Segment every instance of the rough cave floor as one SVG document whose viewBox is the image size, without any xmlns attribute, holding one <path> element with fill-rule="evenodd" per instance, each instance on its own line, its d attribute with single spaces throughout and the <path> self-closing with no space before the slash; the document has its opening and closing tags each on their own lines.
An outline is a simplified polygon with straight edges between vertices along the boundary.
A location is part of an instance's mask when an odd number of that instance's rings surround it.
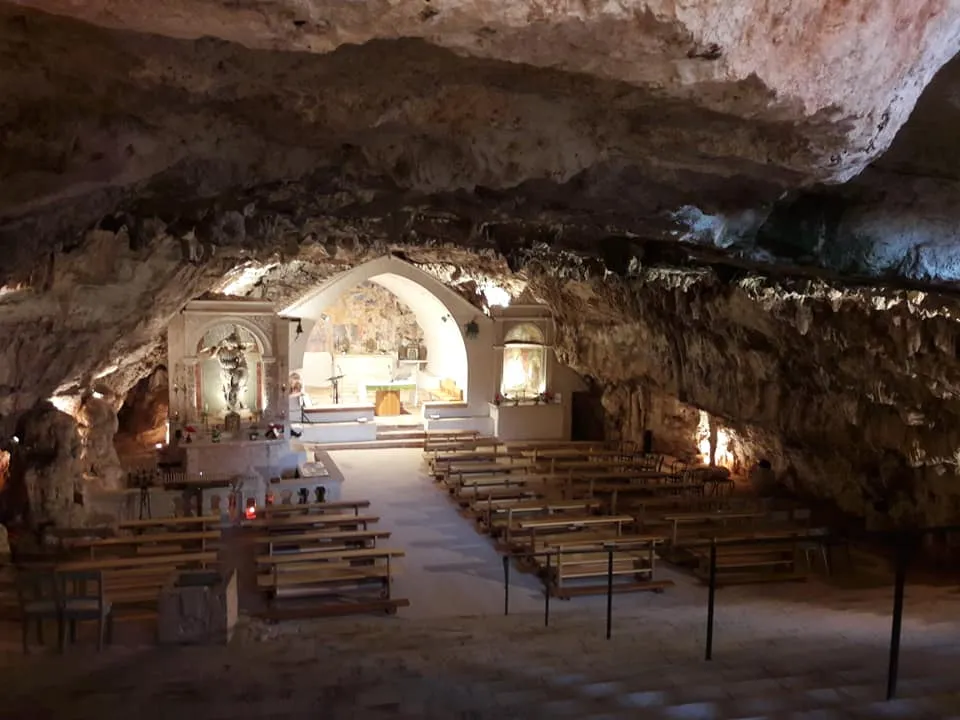
<svg viewBox="0 0 960 720">
<path fill-rule="evenodd" d="M 604 640 L 604 598 L 552 603 L 550 628 L 543 627 L 542 598 L 532 577 L 514 573 L 510 617 L 502 617 L 502 572 L 498 555 L 421 471 L 419 450 L 396 450 L 331 452 L 344 477 L 344 498 L 369 498 L 382 526 L 394 532 L 389 544 L 408 551 L 395 591 L 413 604 L 396 617 L 345 618 L 270 625 L 244 621 L 230 647 L 159 649 L 136 641 L 131 632 L 99 656 L 83 640 L 63 657 L 42 653 L 21 657 L 17 628 L 5 627 L 0 656 L 4 690 L 0 718 L 161 718 L 184 714 L 207 718 L 530 718 L 535 717 L 620 718 L 960 718 L 960 593 L 951 587 L 912 586 L 908 589 L 898 701 L 883 704 L 891 599 L 890 587 L 845 589 L 819 581 L 777 586 L 729 588 L 719 591 L 714 662 L 703 662 L 706 590 L 678 573 L 669 574 L 678 585 L 663 595 L 616 596 L 613 639 Z"/>
</svg>

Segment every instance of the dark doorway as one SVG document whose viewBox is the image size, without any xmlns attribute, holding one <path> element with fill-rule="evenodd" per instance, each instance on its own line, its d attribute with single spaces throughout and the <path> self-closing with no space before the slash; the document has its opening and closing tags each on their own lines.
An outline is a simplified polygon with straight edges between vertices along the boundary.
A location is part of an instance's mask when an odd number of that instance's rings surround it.
<svg viewBox="0 0 960 720">
<path fill-rule="evenodd" d="M 602 404 L 600 395 L 588 391 L 572 393 L 572 408 L 571 439 L 581 441 L 603 441 L 605 437 L 605 411 Z"/>
</svg>

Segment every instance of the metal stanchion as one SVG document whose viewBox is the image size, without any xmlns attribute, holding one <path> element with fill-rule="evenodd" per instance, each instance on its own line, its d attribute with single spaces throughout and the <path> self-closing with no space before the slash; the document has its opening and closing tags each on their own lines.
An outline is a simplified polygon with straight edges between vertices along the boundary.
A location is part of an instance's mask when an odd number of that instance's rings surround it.
<svg viewBox="0 0 960 720">
<path fill-rule="evenodd" d="M 888 674 L 886 698 L 888 701 L 894 698 L 897 686 L 899 657 L 902 623 L 906 574 L 911 545 L 909 544 L 910 540 L 901 536 L 897 536 L 896 563 L 893 614 L 889 657 Z"/>
<path fill-rule="evenodd" d="M 607 605 L 606 628 L 606 639 L 610 639 L 612 632 L 612 607 L 613 585 L 613 550 L 611 547 L 608 551 L 608 566 L 607 589 Z"/>
<path fill-rule="evenodd" d="M 510 576 L 509 569 L 509 565 L 510 559 L 508 555 L 504 555 L 503 558 L 504 584 L 504 614 L 505 616 L 509 614 L 509 580 Z"/>
<path fill-rule="evenodd" d="M 712 657 L 714 625 L 716 582 L 717 547 L 715 538 L 711 541 L 710 552 L 710 564 L 708 593 L 707 626 L 705 660 L 710 661 Z"/>
<path fill-rule="evenodd" d="M 549 627 L 550 607 L 551 583 L 551 555 L 548 551 L 547 556 L 545 590 L 544 613 L 544 626 Z"/>
</svg>

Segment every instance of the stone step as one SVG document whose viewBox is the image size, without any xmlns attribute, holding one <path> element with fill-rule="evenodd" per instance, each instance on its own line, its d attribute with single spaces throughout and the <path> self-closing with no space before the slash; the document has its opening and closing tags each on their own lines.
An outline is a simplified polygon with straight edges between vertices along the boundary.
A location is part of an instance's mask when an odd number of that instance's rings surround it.
<svg viewBox="0 0 960 720">
<path fill-rule="evenodd" d="M 422 448 L 424 442 L 423 438 L 407 439 L 381 439 L 370 441 L 366 441 L 335 443 L 327 443 L 317 444 L 318 448 L 325 451 L 356 449 L 364 450 L 381 449 L 410 448 Z"/>
</svg>

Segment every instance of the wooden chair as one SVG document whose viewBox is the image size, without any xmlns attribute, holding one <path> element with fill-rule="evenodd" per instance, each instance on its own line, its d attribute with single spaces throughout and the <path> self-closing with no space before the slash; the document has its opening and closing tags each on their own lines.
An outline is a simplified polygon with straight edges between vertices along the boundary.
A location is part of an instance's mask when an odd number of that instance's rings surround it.
<svg viewBox="0 0 960 720">
<path fill-rule="evenodd" d="M 98 570 L 66 570 L 57 573 L 61 618 L 59 640 L 61 652 L 63 650 L 66 626 L 69 622 L 70 638 L 72 644 L 76 641 L 76 623 L 80 621 L 98 620 L 98 652 L 102 650 L 105 633 L 112 639 L 112 605 L 104 596 L 103 574 Z"/>
<path fill-rule="evenodd" d="M 17 574 L 16 583 L 17 593 L 21 614 L 22 643 L 23 653 L 28 654 L 28 638 L 30 621 L 36 621 L 37 640 L 40 645 L 44 645 L 43 628 L 43 620 L 56 619 L 58 623 L 58 632 L 62 632 L 62 620 L 59 606 L 57 585 L 53 571 L 21 571 Z"/>
</svg>

